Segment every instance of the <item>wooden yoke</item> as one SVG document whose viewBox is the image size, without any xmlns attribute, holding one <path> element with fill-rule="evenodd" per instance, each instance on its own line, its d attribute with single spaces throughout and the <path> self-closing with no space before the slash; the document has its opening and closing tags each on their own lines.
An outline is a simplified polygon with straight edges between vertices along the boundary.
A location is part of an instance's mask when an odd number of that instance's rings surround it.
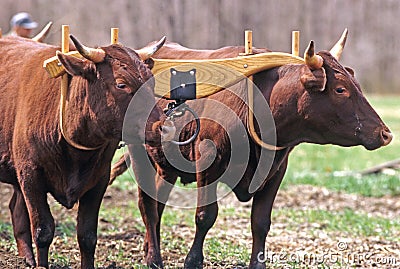
<svg viewBox="0 0 400 269">
<path fill-rule="evenodd" d="M 119 29 L 117 28 L 111 28 L 111 44 L 118 44 L 118 39 Z"/>
<path fill-rule="evenodd" d="M 69 144 L 77 149 L 89 151 L 98 149 L 98 147 L 93 148 L 84 146 L 77 143 L 70 139 L 66 134 L 65 117 L 65 113 L 67 101 L 68 83 L 68 75 L 65 71 L 63 67 L 59 63 L 57 56 L 55 55 L 56 59 L 51 58 L 44 62 L 44 66 L 52 78 L 62 75 L 61 82 L 60 108 L 59 111 L 59 125 L 61 133 L 64 138 L 67 142 Z M 76 57 L 82 57 L 80 53 L 75 51 L 76 52 L 69 53 L 69 25 L 62 25 L 62 39 L 61 45 L 62 53 L 67 54 L 73 55 Z M 111 33 L 111 43 L 114 44 L 118 43 L 118 28 L 112 28 Z"/>
<path fill-rule="evenodd" d="M 249 77 L 256 73 L 276 67 L 288 64 L 305 64 L 304 59 L 299 57 L 297 40 L 297 53 L 292 54 L 280 52 L 272 52 L 256 54 L 252 54 L 252 31 L 245 31 L 245 53 L 238 55 L 240 57 L 220 59 L 188 60 L 160 59 L 153 58 L 154 64 L 152 71 L 155 76 L 155 93 L 157 96 L 169 99 L 170 79 L 171 76 L 169 70 L 176 67 L 180 71 L 188 71 L 196 67 L 197 80 L 196 91 L 196 98 L 201 98 L 206 97 L 230 86 L 235 84 L 246 77 Z"/>
<path fill-rule="evenodd" d="M 274 151 L 284 149 L 283 147 L 277 147 L 277 146 L 266 143 L 260 138 L 255 129 L 254 122 L 254 90 L 253 75 L 249 76 L 247 81 L 248 103 L 248 120 L 247 122 L 249 133 L 254 142 L 255 142 L 260 146 L 268 150 L 272 150 Z M 245 31 L 245 54 L 251 54 L 252 52 L 252 31 Z"/>
<path fill-rule="evenodd" d="M 181 71 L 188 71 L 196 67 L 197 79 L 196 98 L 201 98 L 206 97 L 230 86 L 235 84 L 244 78 L 265 70 L 288 64 L 305 64 L 304 59 L 288 53 L 278 52 L 267 52 L 269 53 L 251 54 L 232 58 L 216 59 L 190 60 L 158 59 L 153 58 L 154 64 L 152 71 L 155 76 L 156 85 L 155 88 L 155 94 L 160 97 L 166 98 L 170 98 L 169 92 L 170 86 L 170 69 L 175 68 Z"/>
<path fill-rule="evenodd" d="M 65 123 L 65 112 L 67 100 L 68 84 L 68 74 L 64 73 L 61 79 L 61 93 L 60 98 L 59 121 L 59 125 L 61 133 L 64 138 L 67 142 L 67 143 L 76 148 L 83 150 L 93 150 L 96 148 L 90 148 L 80 145 L 76 143 L 67 136 L 65 132 L 66 128 Z M 68 53 L 69 51 L 69 25 L 62 25 L 62 36 L 61 45 L 62 53 Z"/>
<path fill-rule="evenodd" d="M 197 71 L 198 82 L 196 98 L 201 98 L 206 97 L 224 88 L 226 88 L 238 82 L 244 78 L 254 74 L 271 68 L 288 64 L 304 64 L 304 59 L 288 53 L 278 52 L 267 52 L 269 53 L 251 54 L 247 54 L 239 57 L 220 59 L 188 60 L 160 59 L 153 58 L 154 64 L 152 71 L 155 76 L 156 81 L 155 94 L 160 97 L 169 98 L 170 80 L 170 68 L 177 68 L 181 71 L 187 71 L 195 67 Z M 63 66 L 59 62 L 56 56 L 44 61 L 43 67 L 48 71 L 50 77 L 57 77 L 65 73 Z M 77 57 L 83 57 L 76 51 L 66 53 Z M 114 42 L 112 37 L 112 44 Z"/>
<path fill-rule="evenodd" d="M 300 35 L 299 31 L 292 31 L 292 55 L 293 55 L 298 57 L 299 55 L 299 46 L 300 42 L 299 41 L 299 35 Z"/>
<path fill-rule="evenodd" d="M 252 54 L 252 31 L 250 30 L 246 30 L 245 33 L 245 55 L 249 55 Z"/>
<path fill-rule="evenodd" d="M 59 127 L 62 135 L 67 142 L 69 144 L 75 147 L 76 148 L 83 150 L 91 150 L 91 148 L 88 148 L 77 144 L 68 137 L 65 132 L 65 110 L 67 101 L 68 83 L 68 74 L 64 73 L 61 79 L 61 93 L 60 98 L 59 121 Z M 61 45 L 62 53 L 66 53 L 69 52 L 69 25 L 62 25 L 62 34 Z"/>
<path fill-rule="evenodd" d="M 254 107 L 254 94 L 253 89 L 254 85 L 252 76 L 250 76 L 247 82 L 248 88 L 248 127 L 249 133 L 252 138 L 257 144 L 266 149 L 275 151 L 284 149 L 286 147 L 282 147 L 271 145 L 266 143 L 260 138 L 255 130 L 254 123 L 254 113 L 253 115 Z M 292 53 L 294 57 L 299 57 L 299 31 L 292 31 Z M 247 40 L 253 40 L 246 35 L 251 35 L 251 31 L 249 34 L 246 30 L 245 36 L 245 40 L 246 52 L 251 53 L 251 43 Z"/>
</svg>

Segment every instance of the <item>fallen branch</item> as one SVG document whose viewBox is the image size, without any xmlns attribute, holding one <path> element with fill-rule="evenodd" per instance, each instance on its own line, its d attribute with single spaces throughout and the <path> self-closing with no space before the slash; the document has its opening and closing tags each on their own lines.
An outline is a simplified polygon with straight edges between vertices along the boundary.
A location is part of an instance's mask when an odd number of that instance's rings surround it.
<svg viewBox="0 0 400 269">
<path fill-rule="evenodd" d="M 371 168 L 366 169 L 360 172 L 361 175 L 366 175 L 379 173 L 383 171 L 385 169 L 400 169 L 400 159 L 396 159 L 396 160 L 389 161 L 373 167 Z"/>
</svg>

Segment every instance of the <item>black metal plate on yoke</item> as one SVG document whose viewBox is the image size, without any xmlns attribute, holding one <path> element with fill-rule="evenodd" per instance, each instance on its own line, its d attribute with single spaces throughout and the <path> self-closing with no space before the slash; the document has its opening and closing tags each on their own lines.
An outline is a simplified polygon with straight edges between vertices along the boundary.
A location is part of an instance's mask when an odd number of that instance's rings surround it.
<svg viewBox="0 0 400 269">
<path fill-rule="evenodd" d="M 187 100 L 196 99 L 196 69 L 192 69 L 188 71 L 184 72 L 183 71 L 179 71 L 173 68 L 170 69 L 171 74 L 170 85 L 170 99 L 179 100 Z"/>
</svg>

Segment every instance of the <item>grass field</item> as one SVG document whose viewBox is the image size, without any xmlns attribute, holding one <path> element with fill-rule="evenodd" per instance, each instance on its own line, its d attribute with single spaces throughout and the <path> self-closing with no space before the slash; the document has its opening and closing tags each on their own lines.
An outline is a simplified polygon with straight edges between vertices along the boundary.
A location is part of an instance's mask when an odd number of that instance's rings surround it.
<svg viewBox="0 0 400 269">
<path fill-rule="evenodd" d="M 298 146 L 291 154 L 288 170 L 274 206 L 272 225 L 267 241 L 267 247 L 272 253 L 287 254 L 312 253 L 317 254 L 337 252 L 338 243 L 346 245 L 346 252 L 371 255 L 369 261 L 375 260 L 375 268 L 394 268 L 393 263 L 385 264 L 372 258 L 382 257 L 395 260 L 400 267 L 400 219 L 400 172 L 391 170 L 381 174 L 361 177 L 355 173 L 384 162 L 400 158 L 400 143 L 396 135 L 400 133 L 400 97 L 385 97 L 371 96 L 369 100 L 396 136 L 389 146 L 375 151 L 368 151 L 361 147 L 345 148 L 328 145 L 324 146 L 305 144 Z M 136 202 L 136 185 L 127 173 L 118 178 L 107 193 L 100 214 L 99 239 L 96 257 L 98 268 L 144 268 L 142 252 L 144 229 Z M 206 268 L 244 268 L 248 263 L 251 249 L 250 214 L 250 203 L 239 203 L 232 196 L 222 200 L 218 218 L 205 243 Z M 180 268 L 194 236 L 194 209 L 184 210 L 180 208 L 167 207 L 162 222 L 162 247 L 166 268 Z M 75 212 L 68 213 L 56 203 L 52 203 L 52 209 L 55 213 L 57 222 L 56 235 L 51 251 L 51 262 L 54 268 L 75 268 L 79 260 L 75 235 Z M 332 264 L 323 261 L 317 265 L 297 259 L 279 261 L 269 257 L 268 266 L 272 268 L 334 268 L 359 267 L 366 268 L 365 264 L 347 260 Z M 8 201 L 2 194 L 0 217 L 0 249 L 10 254 L 15 254 L 16 249 L 6 205 Z"/>
</svg>

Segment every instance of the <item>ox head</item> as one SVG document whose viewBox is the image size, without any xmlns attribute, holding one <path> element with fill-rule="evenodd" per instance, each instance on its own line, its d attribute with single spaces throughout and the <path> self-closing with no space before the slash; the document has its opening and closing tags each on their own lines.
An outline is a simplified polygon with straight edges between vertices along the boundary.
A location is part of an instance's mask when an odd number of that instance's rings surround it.
<svg viewBox="0 0 400 269">
<path fill-rule="evenodd" d="M 83 45 L 74 37 L 71 34 L 71 38 L 77 50 L 85 59 L 81 59 L 58 52 L 57 55 L 68 74 L 72 76 L 69 86 L 69 103 L 66 110 L 77 108 L 83 111 L 81 113 L 86 113 L 88 129 L 96 130 L 97 138 L 103 139 L 121 139 L 125 113 L 131 100 L 142 86 L 140 95 L 141 101 L 141 105 L 134 108 L 135 114 L 131 123 L 132 136 L 132 141 L 126 141 L 132 143 L 143 143 L 145 138 L 143 130 L 143 123 L 147 122 L 149 108 L 156 108 L 153 87 L 153 83 L 146 83 L 152 76 L 152 74 L 144 62 L 148 58 L 162 46 L 166 38 L 164 38 L 154 45 L 136 51 L 119 44 L 115 44 L 99 48 L 90 48 Z M 158 109 L 153 109 L 152 113 L 157 115 L 158 120 L 161 114 Z M 79 104 L 73 104 L 74 100 L 80 100 L 85 99 Z"/>
<path fill-rule="evenodd" d="M 372 150 L 389 144 L 392 139 L 392 135 L 389 130 L 378 115 L 365 98 L 362 92 L 360 85 L 356 79 L 353 70 L 340 64 L 339 59 L 343 49 L 347 36 L 347 28 L 335 46 L 329 51 L 321 51 L 316 55 L 314 52 L 314 41 L 311 42 L 305 53 L 305 57 L 306 65 L 300 73 L 300 81 L 304 90 L 298 102 L 298 111 L 302 118 L 307 134 L 303 136 L 305 141 L 316 143 L 325 144 L 329 143 L 344 146 L 362 145 L 367 149 Z"/>
</svg>

